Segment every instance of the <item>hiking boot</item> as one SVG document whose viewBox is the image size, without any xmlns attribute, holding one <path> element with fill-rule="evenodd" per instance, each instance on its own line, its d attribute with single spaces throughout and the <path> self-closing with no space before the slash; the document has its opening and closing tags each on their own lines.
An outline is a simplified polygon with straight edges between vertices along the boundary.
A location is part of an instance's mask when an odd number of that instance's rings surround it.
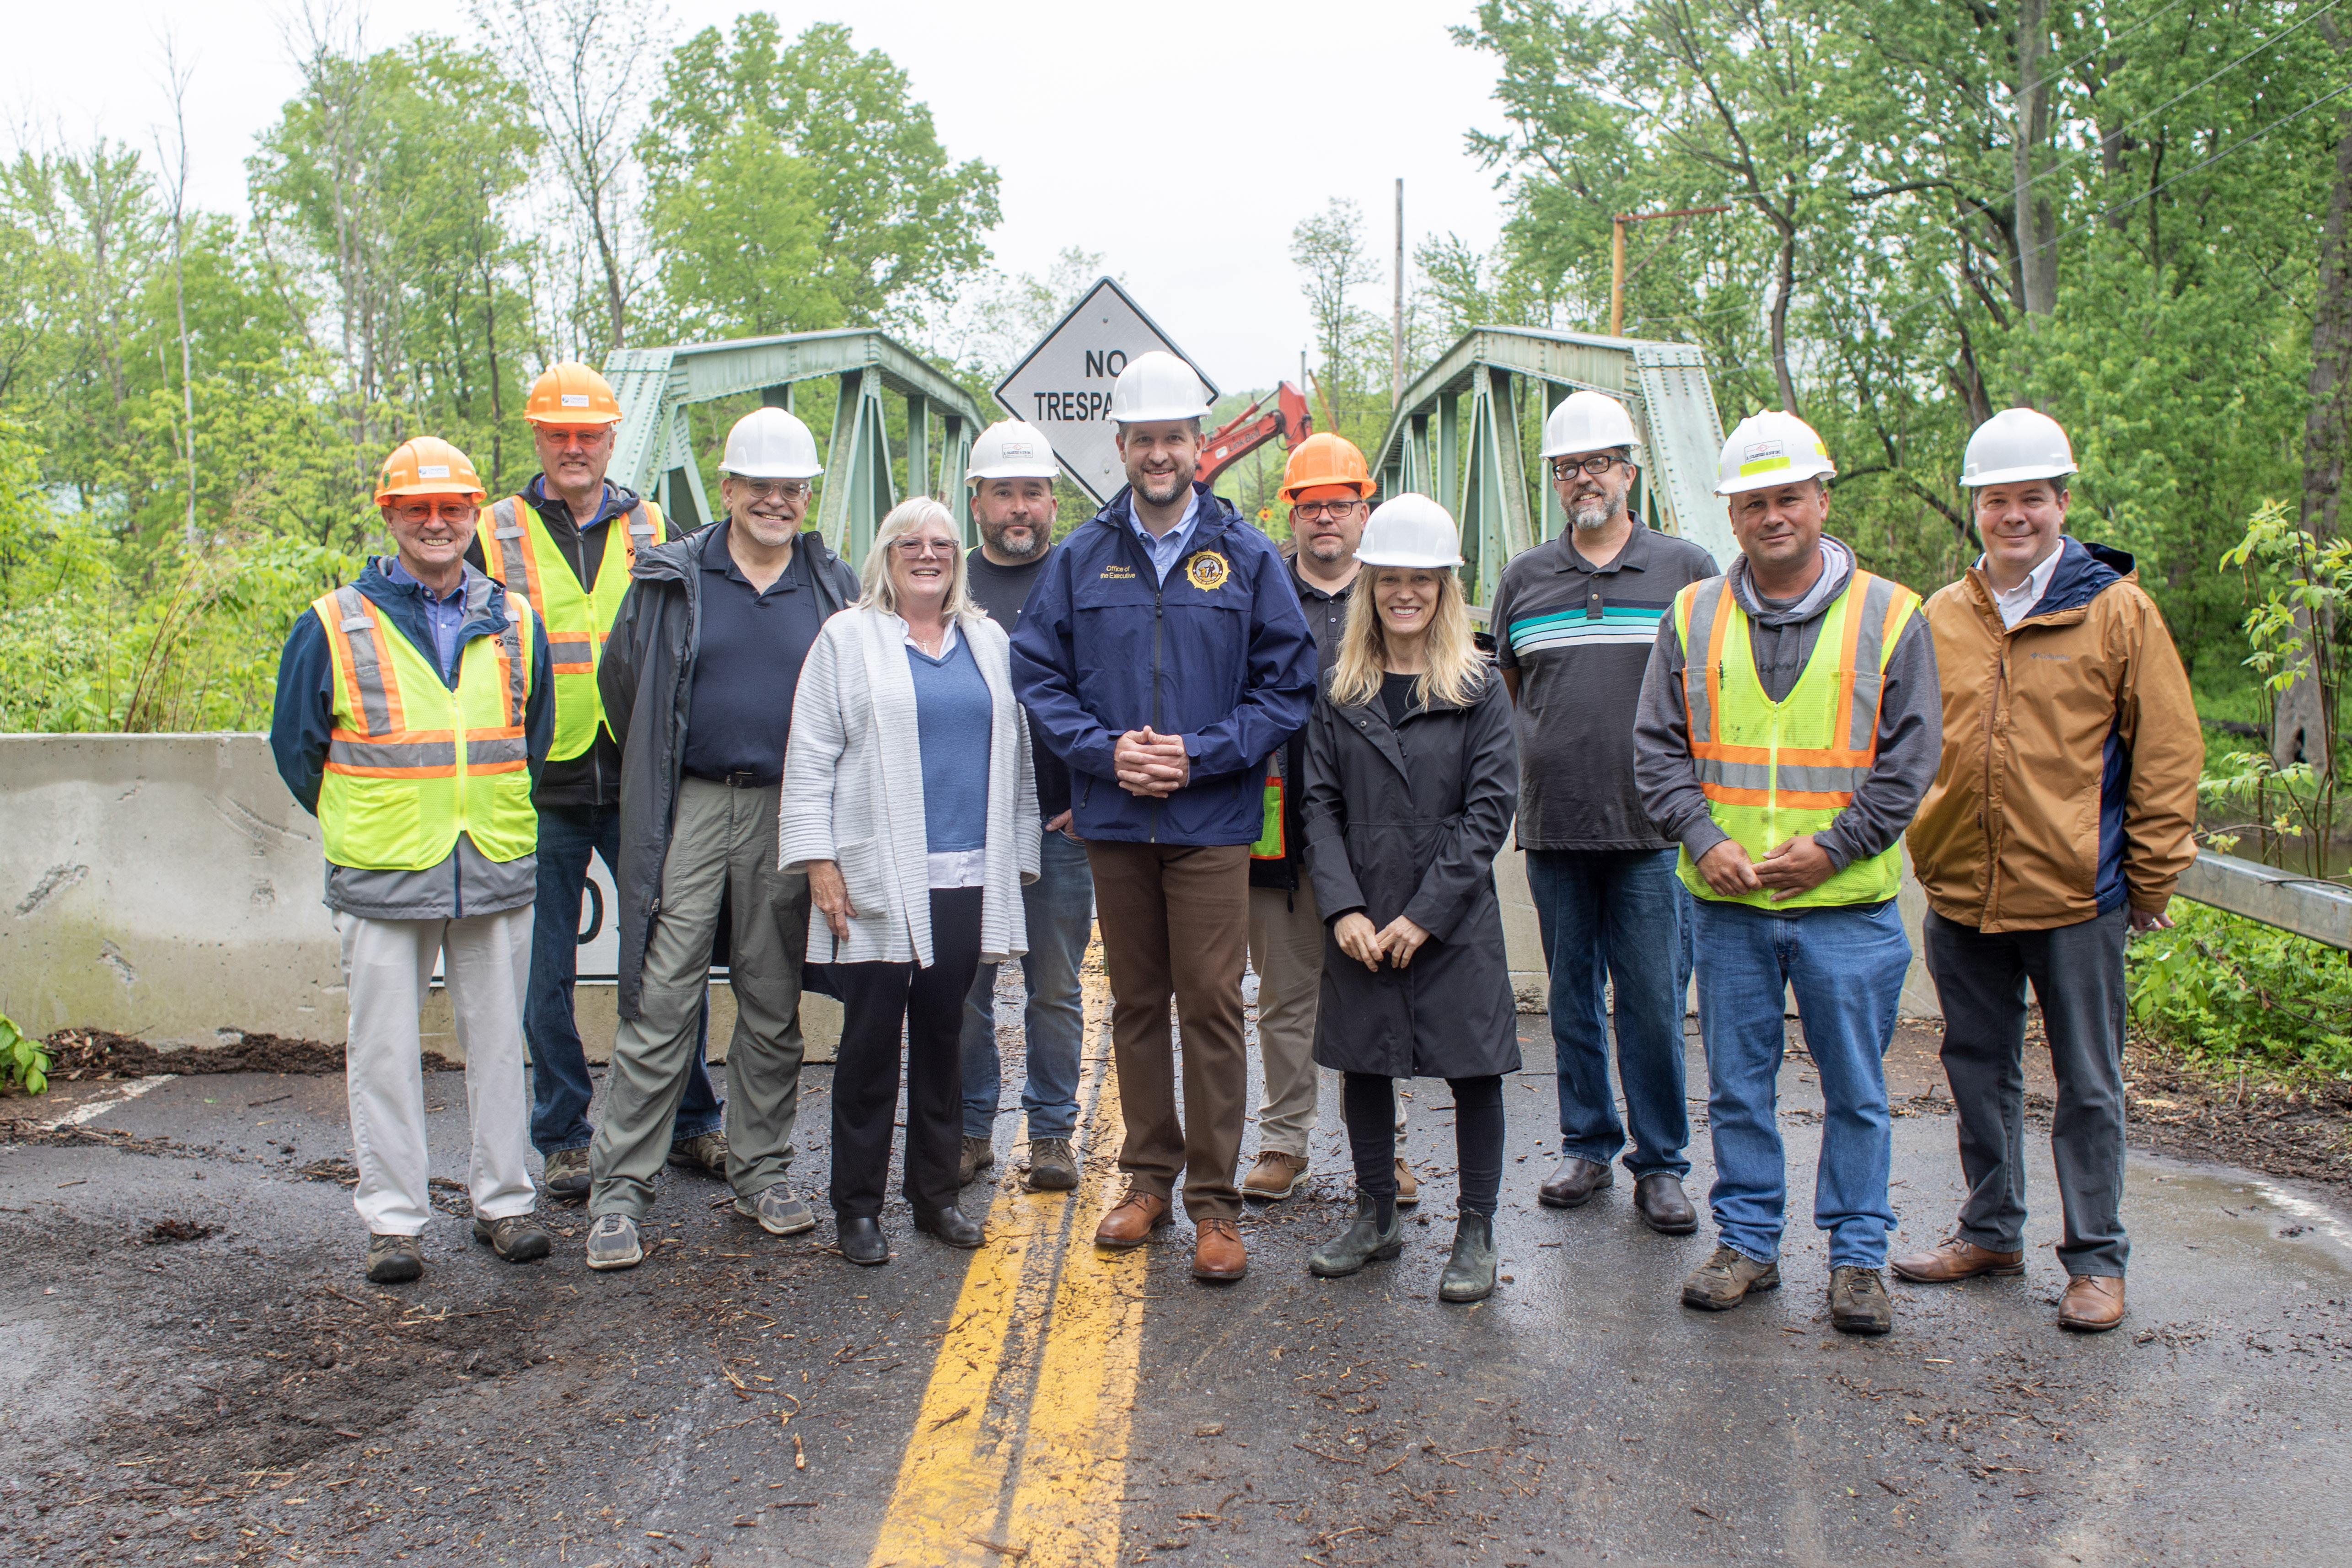
<svg viewBox="0 0 2352 1568">
<path fill-rule="evenodd" d="M 1244 1198 L 1272 1202 L 1286 1198 L 1294 1193 L 1305 1177 L 1309 1163 L 1306 1157 L 1265 1151 L 1261 1152 L 1240 1185 Z"/>
<path fill-rule="evenodd" d="M 1343 1278 L 1360 1271 L 1368 1262 L 1391 1260 L 1401 1254 L 1403 1245 L 1401 1221 L 1392 1214 L 1385 1229 L 1378 1222 L 1379 1199 L 1358 1193 L 1353 1220 L 1342 1233 L 1315 1248 L 1308 1261 L 1309 1271 L 1317 1277 L 1328 1279 Z"/>
<path fill-rule="evenodd" d="M 794 1194 L 787 1183 L 778 1182 L 748 1197 L 737 1195 L 732 1205 L 735 1214 L 756 1220 L 767 1233 L 781 1237 L 795 1235 L 814 1230 L 816 1223 L 813 1211 L 805 1202 Z"/>
<path fill-rule="evenodd" d="M 716 1179 L 726 1180 L 728 1164 L 728 1144 L 724 1131 L 714 1131 L 672 1142 L 667 1163 Z"/>
<path fill-rule="evenodd" d="M 981 1170 L 992 1166 L 994 1163 L 992 1140 L 985 1138 L 975 1138 L 967 1136 L 962 1139 L 958 1168 L 957 1185 L 961 1187 L 971 1184 Z"/>
<path fill-rule="evenodd" d="M 584 1145 L 577 1148 L 558 1151 L 546 1155 L 541 1188 L 551 1199 L 561 1202 L 582 1202 L 588 1196 L 591 1184 L 590 1149 Z"/>
<path fill-rule="evenodd" d="M 364 1278 L 371 1283 L 390 1284 L 412 1281 L 422 1274 L 424 1263 L 420 1237 L 407 1235 L 371 1234 Z"/>
<path fill-rule="evenodd" d="M 1857 1266 L 1842 1266 L 1833 1268 L 1829 1297 L 1833 1327 L 1841 1332 L 1863 1335 L 1879 1335 L 1888 1333 L 1894 1325 L 1892 1302 L 1878 1268 Z"/>
<path fill-rule="evenodd" d="M 1442 1301 L 1459 1303 L 1476 1301 L 1492 1294 L 1496 1284 L 1498 1258 L 1493 1237 L 1493 1221 L 1491 1215 L 1465 1213 L 1457 1217 L 1457 1232 L 1451 1255 L 1441 1279 L 1439 1297 Z"/>
<path fill-rule="evenodd" d="M 1777 1262 L 1760 1263 L 1727 1246 L 1718 1244 L 1707 1260 L 1686 1278 L 1680 1297 L 1685 1305 L 1718 1312 L 1735 1308 L 1749 1294 L 1778 1289 L 1781 1281 Z"/>
<path fill-rule="evenodd" d="M 1071 1141 L 1066 1138 L 1043 1138 L 1031 1141 L 1028 1169 L 1024 1178 L 1024 1186 L 1031 1191 L 1062 1191 L 1075 1189 L 1079 1180 L 1079 1169 Z"/>
<path fill-rule="evenodd" d="M 588 1268 L 597 1270 L 610 1270 L 634 1268 L 642 1261 L 644 1255 L 635 1221 L 625 1214 L 606 1214 L 596 1217 L 590 1230 L 586 1245 L 586 1260 Z"/>
<path fill-rule="evenodd" d="M 1421 1201 L 1417 1178 L 1403 1156 L 1400 1154 L 1395 1158 L 1396 1204 L 1399 1208 L 1414 1206 Z"/>
<path fill-rule="evenodd" d="M 534 1261 L 549 1257 L 552 1247 L 551 1237 L 530 1214 L 489 1220 L 476 1216 L 471 1224 L 474 1240 L 488 1243 L 498 1257 L 510 1263 Z"/>
<path fill-rule="evenodd" d="M 1889 1266 L 1898 1277 L 1916 1283 L 1947 1283 L 1979 1276 L 2014 1277 L 2024 1273 L 2021 1250 L 2002 1252 L 1986 1249 L 1955 1236 L 1940 1241 L 1933 1248 L 1891 1259 Z"/>
</svg>

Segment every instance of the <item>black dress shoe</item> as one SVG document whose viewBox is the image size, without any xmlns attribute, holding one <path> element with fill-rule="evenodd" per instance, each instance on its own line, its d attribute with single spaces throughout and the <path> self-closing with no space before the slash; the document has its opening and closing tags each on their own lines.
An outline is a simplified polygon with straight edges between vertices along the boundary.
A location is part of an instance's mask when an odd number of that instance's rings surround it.
<svg viewBox="0 0 2352 1568">
<path fill-rule="evenodd" d="M 914 1217 L 915 1228 L 930 1234 L 949 1246 L 963 1248 L 977 1248 L 983 1245 L 984 1234 L 981 1225 L 964 1215 L 958 1206 L 950 1205 L 928 1214 L 918 1210 Z"/>
<path fill-rule="evenodd" d="M 888 1249 L 887 1241 L 876 1218 L 861 1216 L 837 1216 L 837 1237 L 841 1254 L 850 1262 L 864 1266 L 877 1266 L 888 1262 Z"/>
<path fill-rule="evenodd" d="M 1588 1202 L 1596 1192 L 1613 1184 L 1613 1167 L 1610 1164 L 1570 1156 L 1562 1159 L 1553 1174 L 1540 1185 L 1538 1194 L 1541 1205 L 1558 1208 L 1575 1208 Z"/>
<path fill-rule="evenodd" d="M 1667 1235 L 1686 1235 L 1696 1230 L 1698 1218 L 1677 1177 L 1669 1173 L 1655 1173 L 1637 1178 L 1634 1204 L 1643 1220 L 1654 1230 Z"/>
</svg>

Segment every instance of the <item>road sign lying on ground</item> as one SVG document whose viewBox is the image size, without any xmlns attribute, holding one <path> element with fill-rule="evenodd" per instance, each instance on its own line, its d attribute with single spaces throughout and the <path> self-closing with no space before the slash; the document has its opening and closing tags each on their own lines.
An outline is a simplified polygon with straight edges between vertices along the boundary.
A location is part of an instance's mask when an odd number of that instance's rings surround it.
<svg viewBox="0 0 2352 1568">
<path fill-rule="evenodd" d="M 1116 282 L 1108 277 L 1100 279 L 995 388 L 996 400 L 1014 417 L 1030 422 L 1047 436 L 1066 472 L 1100 504 L 1125 485 L 1125 475 L 1116 449 L 1109 412 L 1112 385 L 1120 371 L 1136 356 L 1155 349 L 1175 353 L 1200 374 L 1200 366 L 1185 355 Z M 1213 384 L 1202 374 L 1212 404 L 1218 395 Z"/>
</svg>

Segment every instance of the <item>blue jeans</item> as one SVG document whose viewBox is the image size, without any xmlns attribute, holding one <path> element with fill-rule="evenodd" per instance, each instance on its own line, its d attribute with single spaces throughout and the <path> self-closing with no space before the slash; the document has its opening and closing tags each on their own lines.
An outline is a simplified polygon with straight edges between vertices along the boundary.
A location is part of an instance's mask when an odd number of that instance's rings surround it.
<svg viewBox="0 0 2352 1568">
<path fill-rule="evenodd" d="M 583 1043 L 577 1029 L 573 1007 L 581 907 L 592 852 L 603 858 L 609 873 L 616 864 L 620 815 L 617 807 L 540 807 L 533 942 L 524 1015 L 524 1031 L 532 1067 L 531 1142 L 544 1155 L 590 1145 L 594 1132 L 585 1115 L 593 1095 Z M 707 1004 L 673 1137 L 677 1142 L 721 1130 L 724 1115 L 705 1065 L 708 1020 Z M 613 919 L 618 912 L 608 900 L 604 918 Z"/>
<path fill-rule="evenodd" d="M 1525 861 L 1549 976 L 1548 1006 L 1554 1041 L 1562 1155 L 1608 1164 L 1632 1139 L 1627 1166 L 1636 1177 L 1664 1173 L 1680 1179 L 1689 1172 L 1683 1020 L 1690 971 L 1689 895 L 1674 873 L 1677 850 L 1658 851 L 1527 851 Z M 1613 982 L 1617 1069 L 1626 1104 L 1621 1123 L 1609 1079 L 1610 1021 L 1604 1012 L 1604 982 Z"/>
<path fill-rule="evenodd" d="M 1029 1140 L 1072 1137 L 1076 1130 L 1084 1022 L 1078 974 L 1093 926 L 1093 881 L 1085 847 L 1058 830 L 1042 834 L 1040 878 L 1023 889 L 1029 952 L 1021 959 L 1026 996 L 1024 1022 L 1028 1077 L 1022 1099 Z M 982 964 L 966 998 L 961 1040 L 964 1137 L 990 1139 L 998 1110 L 1001 1074 L 993 1006 L 997 965 Z"/>
<path fill-rule="evenodd" d="M 1722 1243 L 1759 1262 L 1773 1261 L 1779 1254 L 1786 1205 L 1786 1159 L 1777 1122 L 1777 1086 L 1785 1047 L 1784 994 L 1792 989 L 1825 1102 L 1816 1183 L 1815 1225 L 1830 1234 L 1830 1266 L 1881 1267 L 1895 1218 L 1890 1201 L 1891 1125 L 1882 1059 L 1892 1039 L 1911 951 L 1895 904 L 1814 908 L 1786 915 L 1702 898 L 1695 900 L 1698 945 L 1697 990 L 1710 1078 L 1709 1116 L 1717 1173 L 1709 1201 Z"/>
</svg>

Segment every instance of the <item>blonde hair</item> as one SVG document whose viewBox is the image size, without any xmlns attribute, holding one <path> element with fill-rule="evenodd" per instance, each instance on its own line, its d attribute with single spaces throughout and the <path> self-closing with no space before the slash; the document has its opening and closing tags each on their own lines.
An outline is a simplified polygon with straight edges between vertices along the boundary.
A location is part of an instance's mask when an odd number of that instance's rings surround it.
<svg viewBox="0 0 2352 1568">
<path fill-rule="evenodd" d="M 889 561 L 898 538 L 935 523 L 953 536 L 958 532 L 951 514 L 940 501 L 929 497 L 915 497 L 900 502 L 882 520 L 860 572 L 862 595 L 856 606 L 898 616 L 896 591 L 890 576 Z M 943 604 L 943 617 L 966 622 L 984 617 L 985 612 L 970 597 L 965 551 L 960 542 L 950 552 L 950 586 Z"/>
<path fill-rule="evenodd" d="M 1330 686 L 1329 700 L 1339 707 L 1370 704 L 1381 694 L 1388 659 L 1387 637 L 1374 601 L 1377 585 L 1384 576 L 1431 569 L 1439 579 L 1437 601 L 1430 618 L 1426 642 L 1428 668 L 1414 684 L 1415 701 L 1425 706 L 1440 701 L 1465 707 L 1482 692 L 1486 679 L 1484 662 L 1475 645 L 1458 576 L 1452 569 L 1365 566 L 1353 595 Z"/>
</svg>

